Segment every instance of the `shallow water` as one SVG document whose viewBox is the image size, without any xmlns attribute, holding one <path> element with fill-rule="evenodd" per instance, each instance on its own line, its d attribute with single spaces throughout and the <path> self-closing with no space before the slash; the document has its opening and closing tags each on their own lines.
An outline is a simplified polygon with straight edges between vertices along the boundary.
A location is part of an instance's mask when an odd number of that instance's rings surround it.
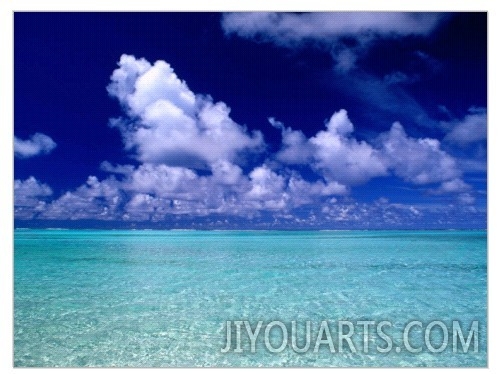
<svg viewBox="0 0 504 374">
<path fill-rule="evenodd" d="M 145 367 L 188 366 L 487 366 L 487 231 L 212 231 L 16 230 L 14 238 L 14 366 L 27 366 L 140 366 Z M 309 320 L 314 328 L 311 338 L 314 344 L 322 321 L 327 321 L 335 348 L 334 354 L 328 344 L 321 344 L 319 352 L 315 352 L 313 343 L 306 353 L 296 353 L 289 344 L 280 353 L 271 353 L 265 343 L 265 334 L 262 330 L 257 340 L 257 352 L 253 353 L 244 325 L 241 334 L 242 352 L 234 352 L 237 342 L 236 332 L 232 334 L 234 344 L 230 352 L 221 353 L 227 339 L 226 321 L 247 320 L 254 326 L 259 322 L 281 321 L 290 330 L 292 320 L 302 327 Z M 388 331 L 395 347 L 386 353 L 377 352 L 377 347 L 386 343 L 373 333 L 369 334 L 369 351 L 364 353 L 362 328 L 357 321 L 390 321 L 392 327 Z M 478 345 L 476 353 L 474 343 L 466 353 L 452 350 L 452 320 L 458 320 L 466 334 L 472 321 L 478 321 Z M 424 342 L 425 327 L 433 320 L 442 321 L 448 328 L 448 347 L 440 353 L 431 353 Z M 338 345 L 338 321 L 350 321 L 355 327 L 355 353 L 346 345 Z M 411 346 L 423 348 L 418 354 L 404 349 L 403 327 L 412 320 L 423 322 L 410 331 Z M 271 345 L 277 347 L 282 343 L 279 326 L 271 330 Z M 439 327 L 431 336 L 433 347 L 442 345 L 442 331 Z M 298 331 L 300 346 L 305 336 Z"/>
</svg>

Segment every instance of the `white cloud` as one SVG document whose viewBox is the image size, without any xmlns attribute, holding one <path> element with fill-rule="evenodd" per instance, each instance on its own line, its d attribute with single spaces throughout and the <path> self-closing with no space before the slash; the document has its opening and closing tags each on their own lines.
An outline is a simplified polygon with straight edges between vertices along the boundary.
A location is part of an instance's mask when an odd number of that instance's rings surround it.
<svg viewBox="0 0 504 374">
<path fill-rule="evenodd" d="M 389 202 L 389 199 L 382 197 L 372 203 L 360 203 L 355 201 L 339 202 L 334 202 L 328 201 L 322 208 L 322 212 L 325 213 L 327 218 L 332 221 L 365 222 L 369 225 L 377 225 L 390 224 L 395 225 L 409 223 L 410 225 L 416 220 L 424 215 L 425 208 L 420 205 L 414 205 Z M 378 217 L 379 222 L 375 221 Z"/>
<path fill-rule="evenodd" d="M 288 182 L 289 191 L 292 192 L 292 197 L 298 201 L 296 206 L 302 205 L 308 202 L 312 202 L 316 198 L 338 195 L 346 195 L 350 192 L 348 187 L 335 181 L 325 183 L 321 181 L 311 182 L 306 181 L 300 177 L 293 175 Z"/>
<path fill-rule="evenodd" d="M 212 177 L 215 181 L 217 183 L 228 185 L 237 185 L 243 177 L 242 173 L 242 169 L 238 166 L 231 163 L 225 160 L 219 160 L 211 164 Z"/>
<path fill-rule="evenodd" d="M 386 223 L 400 223 L 401 217 L 420 217 L 423 211 L 419 206 L 392 204 L 383 199 L 374 204 L 359 204 L 349 198 L 350 187 L 392 173 L 412 184 L 440 183 L 439 188 L 430 192 L 454 194 L 462 204 L 472 204 L 471 187 L 463 181 L 455 159 L 443 150 L 438 140 L 428 138 L 420 139 L 409 137 L 399 123 L 394 123 L 390 130 L 369 141 L 358 140 L 354 134 L 355 128 L 344 108 L 336 112 L 325 122 L 325 128 L 309 139 L 301 130 L 295 130 L 272 118 L 270 124 L 282 131 L 282 147 L 278 152 L 250 171 L 238 166 L 237 155 L 245 151 L 257 150 L 264 145 L 260 132 L 249 133 L 229 117 L 230 110 L 223 102 L 214 103 L 211 98 L 193 93 L 166 62 L 161 61 L 151 64 L 145 60 L 123 55 L 108 87 L 109 93 L 120 101 L 128 118 L 112 122 L 120 129 L 126 149 L 134 151 L 140 165 L 114 165 L 107 161 L 101 162 L 100 169 L 112 175 L 100 181 L 96 176 L 89 176 L 87 181 L 73 191 L 68 191 L 49 203 L 47 199 L 52 193 L 50 188 L 31 177 L 24 181 L 15 180 L 15 218 L 134 220 L 160 221 L 175 215 L 202 216 L 221 214 L 250 218 L 266 212 L 277 218 L 306 220 L 307 224 L 315 224 L 319 219 L 340 222 L 369 220 L 382 214 Z M 305 179 L 291 165 L 308 165 L 315 173 L 309 180 Z M 295 211 L 302 206 L 304 218 L 297 217 Z M 206 169 L 202 174 L 200 166 Z"/>
<path fill-rule="evenodd" d="M 21 180 L 14 180 L 14 214 L 16 218 L 29 219 L 33 218 L 37 214 L 41 212 L 45 209 L 46 203 L 45 198 L 51 196 L 53 192 L 49 186 L 40 182 L 32 176 L 23 181 Z"/>
<path fill-rule="evenodd" d="M 469 205 L 474 204 L 475 200 L 475 197 L 471 194 L 467 192 L 465 192 L 458 195 L 458 200 L 463 204 Z"/>
<path fill-rule="evenodd" d="M 348 186 L 364 183 L 375 177 L 384 176 L 392 172 L 406 181 L 416 184 L 425 184 L 443 182 L 458 178 L 461 174 L 455 158 L 441 149 L 441 144 L 438 140 L 430 138 L 414 138 L 407 136 L 402 126 L 397 122 L 392 125 L 390 131 L 382 133 L 373 141 L 373 145 L 365 141 L 359 141 L 352 135 L 354 127 L 347 114 L 346 110 L 343 109 L 334 113 L 326 125 L 326 130 L 318 132 L 314 137 L 307 139 L 302 132 L 287 128 L 278 121 L 274 121 L 276 127 L 282 129 L 283 147 L 277 155 L 277 159 L 287 164 L 310 164 L 315 171 L 320 172 L 328 182 L 336 182 Z"/>
<path fill-rule="evenodd" d="M 295 13 L 246 12 L 224 14 L 221 21 L 222 28 L 227 35 L 235 34 L 240 37 L 265 42 L 270 42 L 280 46 L 291 48 L 297 48 L 308 44 L 329 50 L 336 64 L 336 69 L 341 72 L 347 72 L 353 68 L 360 55 L 364 53 L 374 39 L 387 37 L 394 38 L 412 35 L 427 35 L 432 32 L 443 18 L 442 14 L 431 12 L 426 13 L 388 12 L 329 12 Z M 342 39 L 352 37 L 354 46 L 350 47 Z"/>
<path fill-rule="evenodd" d="M 353 130 L 353 124 L 349 121 L 346 110 L 340 110 L 334 114 L 326 125 L 327 131 L 321 131 L 308 141 L 315 146 L 314 158 L 315 160 L 314 165 L 315 169 L 321 170 L 326 179 L 332 181 L 337 181 L 343 184 L 352 185 L 363 183 L 374 177 L 387 175 L 387 168 L 380 156 L 380 153 L 370 145 L 363 141 L 358 141 L 350 135 Z"/>
<path fill-rule="evenodd" d="M 287 211 L 300 206 L 317 202 L 322 198 L 329 196 L 340 195 L 344 195 L 349 192 L 348 188 L 344 185 L 334 181 L 326 183 L 320 180 L 312 182 L 304 180 L 301 176 L 296 173 L 290 173 L 290 175 L 283 175 L 276 172 L 265 165 L 263 165 L 251 171 L 247 183 L 247 191 L 243 194 L 238 195 L 239 200 L 245 205 L 253 208 L 273 211 L 280 210 Z"/>
<path fill-rule="evenodd" d="M 139 221 L 147 221 L 145 220 L 160 221 L 168 214 L 173 212 L 172 207 L 178 206 L 178 200 L 173 201 L 155 197 L 148 194 L 140 193 L 136 193 L 126 205 L 124 209 L 126 211 L 125 215 L 126 220 Z"/>
<path fill-rule="evenodd" d="M 438 188 L 428 190 L 429 193 L 436 195 L 447 194 L 454 195 L 459 203 L 466 205 L 472 205 L 476 200 L 473 194 L 472 186 L 466 183 L 460 178 L 455 178 L 455 179 L 443 182 Z"/>
<path fill-rule="evenodd" d="M 150 193 L 160 197 L 176 197 L 183 196 L 187 191 L 197 187 L 198 177 L 196 173 L 188 168 L 178 167 L 173 167 L 165 165 L 161 165 L 143 164 L 133 171 L 124 187 L 128 190 L 144 193 Z"/>
<path fill-rule="evenodd" d="M 441 144 L 437 139 L 427 138 L 413 138 L 408 136 L 400 124 L 396 122 L 392 126 L 389 132 L 380 135 L 380 140 L 383 154 L 388 160 L 389 165 L 396 175 L 411 183 L 418 184 L 426 184 L 446 181 L 459 177 L 461 173 L 454 158 L 441 149 Z"/>
<path fill-rule="evenodd" d="M 163 61 L 157 61 L 152 65 L 144 59 L 136 59 L 132 56 L 122 55 L 119 64 L 119 68 L 113 72 L 108 90 L 110 94 L 118 99 L 125 109 L 130 119 L 111 121 L 112 126 L 118 127 L 122 134 L 126 149 L 135 151 L 139 161 L 148 163 L 203 168 L 221 160 L 232 162 L 239 152 L 259 150 L 263 145 L 262 134 L 256 130 L 250 135 L 244 127 L 237 124 L 229 117 L 230 109 L 222 102 L 214 103 L 210 97 L 196 94 L 191 91 L 185 82 L 179 79 L 169 64 Z"/>
<path fill-rule="evenodd" d="M 285 209 L 307 200 L 312 201 L 315 196 L 348 194 L 348 186 L 364 183 L 375 177 L 387 175 L 391 171 L 408 182 L 419 184 L 443 182 L 460 177 L 455 160 L 440 148 L 440 142 L 434 139 L 416 139 L 408 137 L 399 123 L 395 123 L 389 132 L 383 134 L 375 141 L 376 145 L 357 140 L 353 135 L 354 127 L 345 110 L 336 111 L 326 124 L 326 129 L 309 139 L 300 131 L 285 126 L 273 118 L 268 118 L 271 124 L 282 131 L 282 149 L 273 157 L 285 164 L 307 164 L 323 177 L 324 181 L 305 182 L 298 176 L 281 175 L 264 165 L 256 167 L 247 177 L 235 162 L 237 153 L 262 146 L 262 135 L 256 131 L 252 137 L 229 117 L 230 109 L 223 103 L 213 103 L 211 98 L 193 93 L 184 81 L 179 79 L 169 64 L 160 60 L 152 65 L 144 59 L 123 55 L 111 78 L 112 82 L 108 88 L 111 95 L 119 99 L 130 119 L 116 122 L 123 135 L 126 149 L 135 149 L 139 160 L 145 163 L 134 170 L 131 166 L 114 167 L 107 163 L 102 164 L 102 169 L 127 176 L 122 187 L 131 193 L 147 194 L 160 198 L 204 203 L 196 208 L 201 212 L 208 206 L 218 210 L 238 209 L 238 204 L 242 204 L 243 209 Z M 379 23 L 391 15 L 381 13 L 374 25 L 378 33 L 395 33 L 400 34 L 429 32 L 417 26 L 427 19 L 425 15 L 395 14 L 393 19 L 413 19 L 418 23 L 413 32 L 403 26 L 393 26 Z M 358 17 L 350 16 L 347 26 L 339 25 L 332 30 L 327 22 L 327 33 L 337 35 L 345 30 L 364 30 L 364 26 L 358 26 L 358 20 L 370 21 L 364 13 Z M 201 178 L 193 169 L 204 166 L 213 174 Z M 281 15 L 279 19 L 285 21 L 284 16 L 295 22 L 297 15 Z M 302 189 L 306 199 L 296 197 Z M 255 15 L 256 20 L 264 20 L 263 15 Z M 319 15 L 304 15 L 310 19 Z"/>
<path fill-rule="evenodd" d="M 235 184 L 224 184 L 220 175 L 196 176 L 184 168 L 141 165 L 119 181 L 112 177 L 100 181 L 91 175 L 85 184 L 49 203 L 43 201 L 51 192 L 49 187 L 38 182 L 32 177 L 25 181 L 16 181 L 16 218 L 29 219 L 36 217 L 50 219 L 89 219 L 158 222 L 174 216 L 199 217 L 217 214 L 253 219 L 264 212 L 271 213 L 277 222 L 300 225 L 304 227 L 338 223 L 377 225 L 399 225 L 412 224 L 427 213 L 446 218 L 445 206 L 416 205 L 393 203 L 382 197 L 372 204 L 356 202 L 348 196 L 348 188 L 336 182 L 308 182 L 295 173 L 283 175 L 262 164 L 247 175 L 240 174 Z M 461 217 L 469 212 L 474 213 L 474 197 L 468 192 L 461 192 L 456 197 L 461 204 L 458 212 Z M 458 185 L 463 186 L 463 182 L 454 180 L 442 185 L 448 190 L 456 192 L 465 190 L 451 187 Z M 222 169 L 238 171 L 231 165 L 221 165 Z M 141 185 L 135 185 L 141 176 L 147 181 Z M 303 211 L 300 216 L 296 209 L 304 205 Z M 156 188 L 156 182 L 165 188 Z M 333 195 L 343 195 L 338 200 Z"/>
<path fill-rule="evenodd" d="M 308 139 L 302 132 L 293 130 L 272 119 L 270 123 L 282 130 L 283 146 L 277 156 L 277 160 L 301 163 L 311 166 L 322 178 L 312 181 L 304 180 L 300 174 L 288 168 L 264 164 L 256 167 L 247 174 L 237 165 L 225 159 L 219 159 L 209 164 L 211 174 L 200 175 L 193 169 L 182 166 L 172 166 L 160 163 L 144 163 L 136 167 L 129 165 L 114 165 L 105 161 L 100 166 L 102 170 L 121 176 L 120 181 L 112 176 L 100 181 L 91 175 L 86 182 L 75 190 L 67 192 L 48 205 L 36 196 L 49 196 L 51 189 L 31 178 L 24 182 L 16 181 L 16 217 L 38 217 L 54 219 L 152 220 L 159 221 L 174 215 L 206 216 L 210 214 L 225 214 L 244 217 L 253 217 L 263 210 L 285 216 L 299 207 L 322 204 L 331 219 L 338 221 L 357 221 L 370 216 L 374 208 L 338 203 L 337 212 L 325 203 L 336 204 L 334 197 L 348 195 L 350 186 L 364 182 L 374 177 L 392 172 L 413 184 L 442 183 L 436 193 L 448 193 L 459 194 L 459 202 L 469 205 L 473 199 L 468 185 L 459 178 L 459 172 L 453 158 L 440 149 L 439 141 L 432 139 L 416 139 L 407 136 L 401 125 L 395 123 L 389 132 L 381 134 L 374 142 L 374 146 L 364 141 L 357 141 L 353 135 L 354 128 L 345 110 L 339 110 L 327 121 L 325 130 Z M 390 217 L 389 222 L 403 214 L 419 216 L 422 212 L 414 207 L 408 206 L 382 212 Z M 302 150 L 305 154 L 295 160 L 293 150 Z M 23 211 L 18 208 L 28 206 Z"/>
<path fill-rule="evenodd" d="M 212 175 L 199 176 L 192 169 L 163 165 L 143 164 L 134 169 L 119 165 L 112 168 L 113 173 L 119 171 L 124 176 L 120 182 L 113 177 L 100 181 L 94 176 L 90 176 L 86 182 L 75 190 L 67 192 L 43 208 L 42 217 L 52 219 L 152 220 L 157 221 L 165 219 L 169 215 L 186 215 L 203 216 L 214 213 L 248 217 L 252 217 L 260 211 L 288 211 L 302 205 L 314 203 L 327 196 L 348 194 L 348 188 L 336 182 L 325 183 L 321 181 L 311 182 L 306 181 L 296 174 L 288 175 L 279 174 L 264 164 L 255 168 L 246 176 L 240 168 L 225 161 L 212 164 Z"/>
<path fill-rule="evenodd" d="M 308 142 L 306 137 L 302 131 L 294 130 L 289 127 L 285 127 L 283 123 L 275 120 L 273 117 L 268 119 L 272 126 L 276 127 L 282 131 L 282 149 L 274 156 L 281 162 L 288 164 L 304 164 L 309 162 L 313 154 L 314 150 L 313 145 Z"/>
<path fill-rule="evenodd" d="M 285 187 L 285 179 L 264 165 L 253 169 L 250 174 L 251 184 L 251 189 L 246 193 L 246 197 L 253 200 L 275 199 L 279 197 L 284 197 L 283 194 Z"/>
<path fill-rule="evenodd" d="M 16 198 L 15 202 L 22 200 L 25 197 L 29 197 L 48 196 L 52 194 L 51 188 L 47 185 L 43 184 L 38 181 L 32 176 L 31 176 L 24 181 L 20 180 L 15 180 L 14 183 L 15 198 Z"/>
<path fill-rule="evenodd" d="M 332 182 L 338 182 L 340 186 L 360 184 L 374 177 L 387 174 L 387 166 L 381 158 L 379 151 L 364 141 L 360 142 L 350 136 L 354 129 L 353 125 L 349 119 L 346 110 L 343 109 L 334 113 L 326 125 L 326 130 L 318 132 L 314 137 L 308 139 L 301 131 L 288 128 L 276 120 L 275 127 L 282 129 L 282 148 L 276 156 L 278 160 L 288 164 L 310 164 L 314 170 L 321 172 L 326 180 Z"/>
<path fill-rule="evenodd" d="M 85 184 L 82 185 L 72 192 L 68 191 L 57 199 L 48 204 L 41 215 L 43 218 L 60 220 L 65 219 L 77 220 L 78 219 L 94 219 L 111 220 L 116 218 L 122 201 L 122 194 L 120 188 L 120 183 L 112 177 L 100 181 L 94 176 L 89 176 Z"/>
<path fill-rule="evenodd" d="M 443 121 L 443 126 L 451 128 L 451 131 L 445 136 L 444 140 L 453 143 L 455 143 L 462 146 L 471 143 L 487 139 L 487 115 L 486 108 L 471 108 L 470 113 L 465 116 L 463 120 L 458 120 L 448 123 Z"/>
<path fill-rule="evenodd" d="M 467 191 L 471 189 L 471 186 L 459 178 L 457 178 L 452 180 L 443 182 L 438 189 L 433 192 L 437 193 L 455 193 Z"/>
<path fill-rule="evenodd" d="M 112 173 L 115 174 L 129 174 L 134 171 L 134 166 L 132 165 L 119 165 L 113 166 L 110 162 L 106 161 L 103 161 L 100 165 L 100 169 L 106 172 Z"/>
<path fill-rule="evenodd" d="M 442 17 L 439 13 L 372 12 L 333 12 L 293 13 L 245 12 L 239 13 L 229 13 L 224 15 L 221 23 L 224 30 L 228 35 L 234 33 L 245 38 L 265 40 L 281 45 L 287 46 L 311 40 L 319 40 L 327 42 L 332 42 L 343 36 L 359 34 L 363 36 L 376 35 L 384 36 L 427 35 L 437 26 Z"/>
<path fill-rule="evenodd" d="M 56 143 L 48 136 L 44 134 L 40 133 L 36 133 L 27 140 L 22 140 L 14 136 L 14 150 L 15 156 L 22 158 L 27 158 L 35 156 L 42 154 L 48 154 L 56 147 Z"/>
</svg>

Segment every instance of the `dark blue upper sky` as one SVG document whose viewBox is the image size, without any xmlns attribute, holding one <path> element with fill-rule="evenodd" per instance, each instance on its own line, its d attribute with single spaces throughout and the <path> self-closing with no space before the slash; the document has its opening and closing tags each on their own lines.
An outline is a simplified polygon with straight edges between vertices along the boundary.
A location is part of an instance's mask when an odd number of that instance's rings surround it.
<svg viewBox="0 0 504 374">
<path fill-rule="evenodd" d="M 486 227 L 487 13 L 300 13 L 292 14 L 240 13 L 16 13 L 14 17 L 14 138 L 15 217 L 17 226 L 66 224 L 81 227 L 167 227 L 390 228 L 419 228 Z"/>
</svg>

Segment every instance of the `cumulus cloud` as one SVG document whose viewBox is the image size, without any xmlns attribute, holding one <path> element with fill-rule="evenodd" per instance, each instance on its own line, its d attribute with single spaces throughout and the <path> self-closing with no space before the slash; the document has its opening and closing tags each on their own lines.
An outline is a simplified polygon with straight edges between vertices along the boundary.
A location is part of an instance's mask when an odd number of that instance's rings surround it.
<svg viewBox="0 0 504 374">
<path fill-rule="evenodd" d="M 282 149 L 274 156 L 279 160 L 287 164 L 301 164 L 308 163 L 313 155 L 314 149 L 313 145 L 308 142 L 306 137 L 302 131 L 294 130 L 289 127 L 285 127 L 283 123 L 274 119 L 272 116 L 268 120 L 272 126 L 281 130 L 282 134 Z"/>
<path fill-rule="evenodd" d="M 416 184 L 424 184 L 440 182 L 459 177 L 462 174 L 457 165 L 456 159 L 440 148 L 441 144 L 437 139 L 427 138 L 421 138 L 417 139 L 408 136 L 400 123 L 396 122 L 392 126 L 389 132 L 381 134 L 380 138 L 382 153 L 388 159 L 388 163 L 396 175 L 409 182 Z"/>
<path fill-rule="evenodd" d="M 65 219 L 77 220 L 78 219 L 93 219 L 110 220 L 116 218 L 123 195 L 121 191 L 119 182 L 112 176 L 100 182 L 96 176 L 89 176 L 86 182 L 75 190 L 66 192 L 57 199 L 48 204 L 41 215 L 43 218 L 60 220 Z"/>
<path fill-rule="evenodd" d="M 230 117 L 230 108 L 223 102 L 214 103 L 210 97 L 193 93 L 184 81 L 180 80 L 170 65 L 164 61 L 156 61 L 153 65 L 144 59 L 138 59 L 129 55 L 122 55 L 119 62 L 119 67 L 113 72 L 108 90 L 109 94 L 118 99 L 126 112 L 127 118 L 111 120 L 111 125 L 117 127 L 121 131 L 126 149 L 135 151 L 139 161 L 149 163 L 165 164 L 173 166 L 208 168 L 210 164 L 223 160 L 233 162 L 240 152 L 259 150 L 263 145 L 262 134 L 258 131 L 249 134 L 246 128 L 235 123 Z"/>
<path fill-rule="evenodd" d="M 348 116 L 347 111 L 343 109 L 334 113 L 326 124 L 326 130 L 320 131 L 313 137 L 307 139 L 302 132 L 287 128 L 278 121 L 273 122 L 276 127 L 282 129 L 283 145 L 276 158 L 288 164 L 308 164 L 316 171 L 320 171 L 327 181 L 334 181 L 349 186 L 364 183 L 375 177 L 387 175 L 391 172 L 408 182 L 415 184 L 427 184 L 447 181 L 459 177 L 461 172 L 454 157 L 441 149 L 441 144 L 438 140 L 430 138 L 413 138 L 408 136 L 402 126 L 397 122 L 392 125 L 390 131 L 382 133 L 374 140 L 373 145 L 365 141 L 359 141 L 352 135 L 354 127 Z M 304 155 L 296 158 L 295 154 Z"/>
<path fill-rule="evenodd" d="M 36 133 L 26 140 L 19 139 L 18 137 L 14 137 L 14 152 L 16 157 L 23 158 L 27 158 L 43 154 L 48 154 L 55 148 L 57 144 L 48 136 L 42 133 Z"/>
<path fill-rule="evenodd" d="M 427 192 L 434 195 L 441 195 L 446 194 L 450 195 L 455 196 L 457 201 L 462 204 L 467 205 L 475 204 L 473 203 L 477 200 L 474 196 L 472 186 L 466 183 L 460 178 L 455 178 L 455 179 L 443 182 L 438 188 L 434 189 L 429 189 Z"/>
<path fill-rule="evenodd" d="M 211 164 L 212 176 L 216 184 L 234 185 L 238 185 L 240 180 L 243 179 L 242 170 L 240 167 L 229 162 L 224 160 L 220 160 Z"/>
<path fill-rule="evenodd" d="M 308 141 L 315 146 L 314 158 L 315 160 L 314 164 L 315 169 L 321 170 L 325 177 L 329 180 L 352 185 L 363 183 L 374 177 L 387 175 L 387 168 L 380 156 L 379 152 L 366 142 L 362 141 L 358 141 L 349 135 L 353 132 L 353 125 L 350 121 L 345 110 L 341 110 L 333 114 L 326 126 L 327 130 L 316 133 L 316 135 Z"/>
<path fill-rule="evenodd" d="M 67 192 L 44 207 L 41 217 L 52 219 L 150 220 L 159 221 L 175 215 L 205 216 L 211 214 L 225 214 L 244 217 L 253 217 L 261 211 L 275 212 L 280 211 L 287 212 L 302 205 L 315 203 L 324 197 L 348 194 L 348 188 L 336 182 L 326 183 L 322 181 L 308 182 L 295 173 L 278 173 L 266 165 L 257 166 L 247 175 L 237 166 L 223 161 L 212 165 L 212 175 L 199 176 L 190 168 L 150 164 L 142 164 L 135 168 L 120 165 L 113 167 L 113 171 L 120 171 L 123 177 L 122 181 L 109 177 L 101 181 L 91 175 L 86 182 L 75 190 Z"/>
<path fill-rule="evenodd" d="M 296 171 L 281 166 L 274 169 L 266 164 L 255 167 L 247 174 L 237 165 L 223 159 L 210 163 L 211 174 L 199 175 L 193 169 L 182 166 L 172 166 L 160 163 L 144 163 L 137 166 L 127 165 L 113 165 L 109 162 L 102 162 L 100 169 L 121 177 L 118 181 L 113 175 L 101 180 L 91 175 L 85 183 L 73 191 L 69 191 L 49 203 L 44 199 L 52 194 L 52 190 L 32 177 L 25 181 L 15 181 L 16 218 L 77 219 L 92 219 L 138 221 L 160 221 L 177 215 L 200 216 L 219 214 L 251 218 L 263 212 L 271 212 L 285 218 L 298 208 L 304 206 L 320 207 L 321 213 L 337 222 L 353 222 L 373 215 L 373 208 L 337 203 L 335 196 L 348 196 L 352 185 L 360 183 L 377 176 L 392 172 L 412 183 L 419 184 L 442 182 L 436 193 L 448 193 L 459 194 L 459 201 L 465 205 L 474 202 L 468 185 L 458 177 L 459 173 L 451 157 L 440 149 L 440 143 L 432 139 L 417 139 L 408 137 L 399 124 L 394 124 L 389 132 L 383 133 L 376 140 L 374 146 L 364 141 L 358 141 L 353 137 L 354 127 L 345 110 L 339 110 L 326 122 L 326 129 L 309 138 L 300 132 L 287 128 L 277 121 L 271 120 L 273 125 L 282 130 L 284 144 L 276 159 L 297 163 L 308 163 L 321 177 L 317 180 L 307 181 Z M 406 208 L 398 207 L 383 212 L 389 216 L 399 217 L 401 213 L 414 216 L 421 215 L 421 210 L 409 206 Z M 297 159 L 289 159 L 288 154 L 295 149 L 305 150 L 307 154 Z M 292 141 L 293 136 L 299 140 Z"/>
<path fill-rule="evenodd" d="M 334 224 L 351 225 L 355 224 L 398 225 L 413 224 L 426 214 L 445 215 L 446 206 L 435 207 L 394 203 L 383 197 L 372 204 L 355 202 L 348 194 L 348 188 L 337 182 L 307 181 L 294 171 L 288 175 L 274 171 L 265 165 L 258 166 L 247 175 L 239 173 L 235 183 L 231 184 L 221 175 L 195 176 L 189 169 L 156 165 L 142 165 L 125 175 L 121 182 L 110 176 L 102 181 L 91 175 L 84 184 L 73 191 L 69 191 L 50 203 L 42 201 L 52 193 L 49 187 L 40 183 L 32 177 L 25 181 L 16 181 L 16 218 L 27 219 L 34 218 L 78 220 L 85 219 L 158 222 L 178 216 L 198 218 L 214 214 L 222 214 L 230 217 L 242 217 L 248 220 L 260 217 L 264 213 L 273 214 L 274 222 L 303 227 L 322 227 Z M 461 192 L 457 198 L 460 203 L 470 207 L 475 198 L 468 192 Z M 454 180 L 442 185 L 447 191 L 465 191 L 454 186 L 464 186 L 463 182 Z M 449 214 L 467 214 L 464 207 Z M 231 174 L 239 171 L 231 169 Z M 227 166 L 220 165 L 225 171 Z"/>
<path fill-rule="evenodd" d="M 487 138 L 487 113 L 486 108 L 471 108 L 466 116 L 461 120 L 455 120 L 451 122 L 443 122 L 443 125 L 451 129 L 445 137 L 444 140 L 462 146 L 472 143 L 484 140 Z"/>
<path fill-rule="evenodd" d="M 312 200 L 312 197 L 321 197 L 339 195 L 346 195 L 351 191 L 348 187 L 335 181 L 325 183 L 321 181 L 309 182 L 295 175 L 289 179 L 288 183 L 289 189 L 292 193 L 294 200 L 295 198 L 298 202 L 296 206 L 302 205 Z"/>
<path fill-rule="evenodd" d="M 14 213 L 17 218 L 30 219 L 45 209 L 46 203 L 46 198 L 52 195 L 53 191 L 48 185 L 40 182 L 32 176 L 23 181 L 21 180 L 14 180 Z"/>
<path fill-rule="evenodd" d="M 181 167 L 173 167 L 165 165 L 161 165 L 143 164 L 133 171 L 125 187 L 130 190 L 145 193 L 151 193 L 161 197 L 173 197 L 184 196 L 187 190 L 194 188 L 198 178 L 196 173 L 189 169 Z"/>
<path fill-rule="evenodd" d="M 24 181 L 20 180 L 14 180 L 15 202 L 16 205 L 22 205 L 23 201 L 27 198 L 46 196 L 51 196 L 52 192 L 51 188 L 47 185 L 39 182 L 32 176 L 31 176 Z"/>
<path fill-rule="evenodd" d="M 375 204 L 360 204 L 350 199 L 350 188 L 373 178 L 393 173 L 407 182 L 419 185 L 439 183 L 439 187 L 430 192 L 456 195 L 460 203 L 471 205 L 474 201 L 470 186 L 464 182 L 455 159 L 441 148 L 441 143 L 437 139 L 409 137 L 400 123 L 394 123 L 391 129 L 368 141 L 358 140 L 355 135 L 355 127 L 344 108 L 336 112 L 325 122 L 325 128 L 310 137 L 272 118 L 269 123 L 282 132 L 282 148 L 275 154 L 270 154 L 262 164 L 240 166 L 237 160 L 240 153 L 256 151 L 264 145 L 260 132 L 251 133 L 228 117 L 231 110 L 223 103 L 214 103 L 210 97 L 192 93 L 185 82 L 177 77 L 168 63 L 161 61 L 152 64 L 145 60 L 123 55 L 108 87 L 109 94 L 118 99 L 125 112 L 125 117 L 112 122 L 121 131 L 125 146 L 140 162 L 136 165 L 115 165 L 108 161 L 101 162 L 100 169 L 110 175 L 101 180 L 92 175 L 80 186 L 50 201 L 52 190 L 32 177 L 24 181 L 15 180 L 15 216 L 22 219 L 39 218 L 63 220 L 92 219 L 134 221 L 161 221 L 174 216 L 202 217 L 214 214 L 251 218 L 266 212 L 280 220 L 289 219 L 301 224 L 314 224 L 318 221 L 329 222 L 358 222 L 382 214 L 387 222 L 400 222 L 402 217 L 421 217 L 424 211 L 419 206 L 394 204 L 382 199 Z M 308 166 L 314 173 L 308 178 L 301 176 L 300 165 Z"/>
</svg>

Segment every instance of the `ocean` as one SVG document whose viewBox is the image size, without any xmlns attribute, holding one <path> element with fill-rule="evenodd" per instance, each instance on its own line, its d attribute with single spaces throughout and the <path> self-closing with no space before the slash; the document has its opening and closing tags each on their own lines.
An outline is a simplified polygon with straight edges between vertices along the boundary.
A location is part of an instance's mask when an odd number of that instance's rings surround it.
<svg viewBox="0 0 504 374">
<path fill-rule="evenodd" d="M 244 231 L 52 230 L 16 229 L 14 235 L 14 367 L 283 367 L 420 367 L 487 367 L 487 231 Z"/>
</svg>

